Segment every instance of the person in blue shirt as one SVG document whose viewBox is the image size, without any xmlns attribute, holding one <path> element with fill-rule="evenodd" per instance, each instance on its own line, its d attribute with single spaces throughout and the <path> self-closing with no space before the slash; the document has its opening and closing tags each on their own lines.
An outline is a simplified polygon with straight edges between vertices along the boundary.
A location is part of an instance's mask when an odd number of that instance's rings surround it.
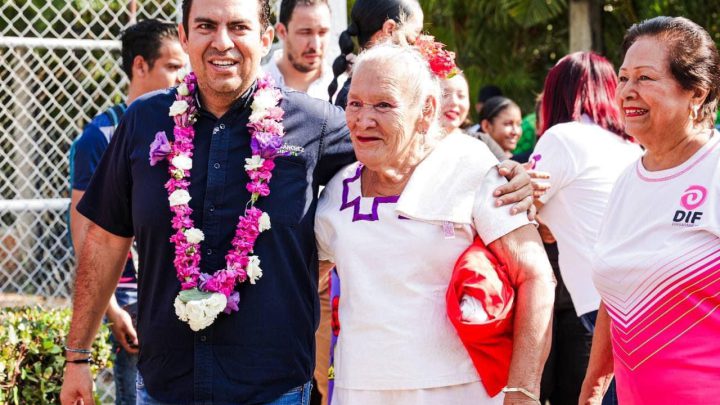
<svg viewBox="0 0 720 405">
<path fill-rule="evenodd" d="M 77 269 L 72 321 L 66 344 L 66 364 L 61 404 L 92 403 L 92 381 L 86 355 L 102 318 L 102 308 L 111 295 L 132 240 L 136 240 L 141 268 L 138 295 L 138 334 L 140 345 L 137 385 L 137 404 L 307 404 L 314 366 L 314 337 L 319 319 L 317 250 L 313 228 L 319 187 L 355 159 L 342 110 L 326 102 L 292 90 L 281 89 L 284 133 L 283 149 L 293 153 L 276 158 L 268 196 L 260 198 L 255 206 L 270 215 L 273 227 L 259 235 L 252 253 L 260 258 L 264 275 L 254 284 L 244 283 L 234 288 L 241 298 L 235 313 L 219 315 L 208 327 L 195 331 L 177 317 L 173 302 L 181 288 L 174 263 L 175 249 L 170 239 L 174 232 L 166 185 L 170 176 L 166 159 L 151 167 L 149 160 L 150 146 L 158 132 L 164 131 L 172 141 L 174 123 L 168 112 L 179 89 L 170 89 L 142 97 L 128 107 L 77 209 L 90 220 Z M 225 266 L 238 221 L 250 196 L 246 186 L 249 180 L 244 168 L 251 153 L 248 124 L 262 58 L 270 47 L 275 32 L 269 24 L 269 5 L 267 0 L 184 0 L 180 39 L 198 79 L 191 176 L 188 189 L 192 223 L 205 236 L 200 245 L 200 272 L 211 274 Z M 528 175 L 518 170 L 516 178 L 497 192 L 502 203 L 522 201 L 513 209 L 525 212 L 532 200 Z"/>
<path fill-rule="evenodd" d="M 70 156 L 71 178 L 71 206 L 70 227 L 75 251 L 79 253 L 89 221 L 76 211 L 77 204 L 84 193 L 128 105 L 143 94 L 172 86 L 176 80 L 178 70 L 185 64 L 186 56 L 180 44 L 176 26 L 159 20 L 149 19 L 128 27 L 121 36 L 122 67 L 130 81 L 126 101 L 113 106 L 98 115 L 84 127 L 83 133 L 73 143 Z M 136 404 L 135 380 L 138 346 L 135 328 L 132 322 L 137 299 L 137 276 L 132 257 L 128 257 L 114 295 L 110 300 L 106 313 L 113 335 L 113 346 L 117 355 L 113 364 L 115 388 L 115 401 L 117 405 Z"/>
</svg>

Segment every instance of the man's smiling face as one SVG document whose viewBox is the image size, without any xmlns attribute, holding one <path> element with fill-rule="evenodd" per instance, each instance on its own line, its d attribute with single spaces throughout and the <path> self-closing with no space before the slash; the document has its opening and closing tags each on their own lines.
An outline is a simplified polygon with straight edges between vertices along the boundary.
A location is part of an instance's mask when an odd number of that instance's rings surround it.
<svg viewBox="0 0 720 405">
<path fill-rule="evenodd" d="M 188 19 L 188 27 L 181 27 L 180 37 L 183 47 L 189 55 L 191 65 L 198 78 L 198 83 L 204 99 L 219 100 L 234 100 L 249 88 L 258 75 L 261 58 L 266 54 L 273 39 L 273 28 L 264 28 L 260 20 L 260 6 L 258 0 L 193 0 Z"/>
</svg>

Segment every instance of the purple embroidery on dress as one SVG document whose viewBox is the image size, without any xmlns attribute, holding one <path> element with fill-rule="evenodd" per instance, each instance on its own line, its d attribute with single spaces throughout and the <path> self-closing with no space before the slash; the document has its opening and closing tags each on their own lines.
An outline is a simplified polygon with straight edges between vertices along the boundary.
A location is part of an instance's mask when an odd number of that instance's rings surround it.
<svg viewBox="0 0 720 405">
<path fill-rule="evenodd" d="M 538 153 L 539 154 L 535 154 L 530 158 L 531 168 L 531 169 L 535 169 L 538 161 L 539 162 L 542 158 L 542 155 Z"/>
<path fill-rule="evenodd" d="M 399 200 L 399 196 L 374 197 L 372 205 L 371 213 L 367 214 L 360 213 L 360 209 L 361 195 L 348 202 L 349 194 L 349 184 L 359 180 L 361 176 L 363 165 L 359 163 L 355 174 L 351 177 L 343 180 L 342 203 L 340 209 L 342 211 L 353 206 L 353 222 L 362 220 L 367 221 L 375 221 L 379 220 L 378 211 L 379 204 L 384 203 L 395 203 Z"/>
</svg>

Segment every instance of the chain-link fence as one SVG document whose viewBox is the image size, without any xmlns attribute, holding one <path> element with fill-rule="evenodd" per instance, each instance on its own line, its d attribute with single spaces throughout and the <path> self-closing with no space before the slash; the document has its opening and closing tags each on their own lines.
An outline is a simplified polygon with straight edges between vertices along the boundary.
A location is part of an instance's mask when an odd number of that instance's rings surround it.
<svg viewBox="0 0 720 405">
<path fill-rule="evenodd" d="M 48 297 L 69 297 L 71 276 L 74 262 L 67 231 L 67 210 L 69 203 L 68 152 L 73 140 L 92 117 L 109 106 L 122 100 L 126 82 L 119 65 L 119 32 L 133 20 L 153 17 L 168 20 L 177 20 L 178 0 L 121 1 L 93 0 L 57 1 L 37 0 L 0 0 L 0 292 Z"/>
<path fill-rule="evenodd" d="M 173 21 L 177 20 L 179 0 L 71 0 L 0 0 L 0 301 L 0 306 L 16 303 L 33 302 L 33 297 L 69 298 L 74 260 L 68 233 L 69 179 L 69 150 L 72 142 L 87 122 L 99 112 L 122 100 L 126 85 L 126 80 L 119 65 L 119 32 L 132 21 L 153 17 Z M 102 403 L 112 403 L 114 392 L 111 374 L 107 370 L 98 377 L 98 392 Z"/>
</svg>

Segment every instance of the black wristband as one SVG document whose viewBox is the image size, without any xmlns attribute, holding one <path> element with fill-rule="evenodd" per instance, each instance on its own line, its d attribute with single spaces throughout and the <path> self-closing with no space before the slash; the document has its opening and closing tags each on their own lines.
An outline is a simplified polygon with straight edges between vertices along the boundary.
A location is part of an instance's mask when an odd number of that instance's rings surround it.
<svg viewBox="0 0 720 405">
<path fill-rule="evenodd" d="M 77 359 L 73 360 L 65 360 L 66 363 L 79 364 L 88 364 L 92 363 L 92 359 L 88 357 L 88 358 Z"/>
</svg>

